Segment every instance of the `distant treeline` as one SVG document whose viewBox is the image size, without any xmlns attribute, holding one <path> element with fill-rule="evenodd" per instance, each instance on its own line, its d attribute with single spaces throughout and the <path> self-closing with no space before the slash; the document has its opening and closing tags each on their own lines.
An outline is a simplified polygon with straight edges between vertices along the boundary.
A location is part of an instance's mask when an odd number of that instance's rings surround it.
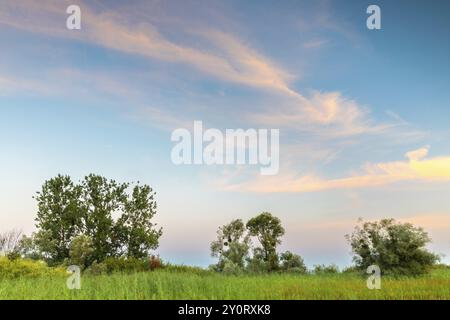
<svg viewBox="0 0 450 320">
<path fill-rule="evenodd" d="M 158 246 L 163 230 L 151 221 L 157 210 L 155 194 L 150 186 L 138 183 L 120 183 L 95 174 L 90 174 L 76 184 L 68 175 L 59 175 L 45 182 L 35 197 L 38 207 L 36 222 L 37 231 L 30 236 L 21 236 L 20 232 L 14 231 L 0 234 L 0 253 L 4 254 L 11 260 L 20 258 L 45 261 L 50 266 L 65 266 L 73 264 L 99 273 L 127 269 L 139 271 L 155 269 L 162 266 L 161 260 L 152 253 Z M 264 273 L 275 272 L 306 273 L 307 269 L 301 256 L 289 251 L 279 253 L 277 249 L 285 232 L 280 219 L 267 212 L 264 212 L 244 223 L 240 218 L 218 228 L 217 239 L 210 244 L 212 256 L 218 258 L 218 262 L 209 268 L 214 271 L 233 274 L 242 273 Z M 431 240 L 425 231 L 408 223 L 400 223 L 392 219 L 384 219 L 380 221 L 369 222 L 360 221 L 352 234 L 346 236 L 354 255 L 354 265 L 350 270 L 364 272 L 368 267 L 374 265 L 378 266 L 384 275 L 418 275 L 426 273 L 430 267 L 439 261 L 439 256 L 426 250 L 426 246 Z M 334 265 L 327 266 L 319 265 L 314 268 L 315 273 L 336 273 L 339 269 Z"/>
</svg>

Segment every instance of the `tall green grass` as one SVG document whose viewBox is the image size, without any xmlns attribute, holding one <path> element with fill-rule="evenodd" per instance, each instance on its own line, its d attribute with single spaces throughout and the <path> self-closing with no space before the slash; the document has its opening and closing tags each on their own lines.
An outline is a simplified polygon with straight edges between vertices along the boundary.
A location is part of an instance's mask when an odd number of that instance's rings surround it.
<svg viewBox="0 0 450 320">
<path fill-rule="evenodd" d="M 320 275 L 298 275 L 284 274 L 228 276 L 215 273 L 166 270 L 128 274 L 118 274 L 94 276 L 82 276 L 81 290 L 69 290 L 66 286 L 66 277 L 60 276 L 43 276 L 35 278 L 21 277 L 14 279 L 0 279 L 0 299 L 450 299 L 450 269 L 439 269 L 426 276 L 415 278 L 382 278 L 382 290 L 369 290 L 366 286 L 366 279 L 352 274 Z"/>
</svg>

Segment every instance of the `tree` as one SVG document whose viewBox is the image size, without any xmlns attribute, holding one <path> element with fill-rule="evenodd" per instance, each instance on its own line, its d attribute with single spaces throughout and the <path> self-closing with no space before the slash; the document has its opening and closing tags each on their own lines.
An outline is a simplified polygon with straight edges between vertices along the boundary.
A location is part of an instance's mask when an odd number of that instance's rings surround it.
<svg viewBox="0 0 450 320">
<path fill-rule="evenodd" d="M 74 184 L 69 176 L 60 175 L 45 182 L 40 191 L 35 198 L 38 203 L 37 223 L 36 226 L 40 230 L 37 235 L 36 240 L 44 255 L 52 262 L 57 263 L 61 262 L 69 256 L 69 246 L 72 239 L 81 232 L 81 205 L 80 200 L 81 190 L 80 186 Z"/>
<path fill-rule="evenodd" d="M 22 236 L 22 232 L 18 230 L 12 230 L 7 232 L 0 234 L 0 255 L 4 255 L 8 256 L 10 255 L 14 255 L 18 253 L 20 244 L 20 240 Z"/>
<path fill-rule="evenodd" d="M 34 233 L 30 236 L 23 235 L 19 243 L 19 247 L 18 251 L 21 257 L 28 259 L 36 260 L 40 260 L 44 258 L 38 245 L 36 242 L 36 233 Z"/>
<path fill-rule="evenodd" d="M 129 195 L 130 183 L 118 183 L 98 175 L 90 174 L 77 184 L 73 183 L 70 177 L 60 175 L 45 182 L 41 190 L 35 198 L 38 202 L 37 231 L 32 242 L 37 245 L 42 255 L 49 263 L 56 264 L 61 263 L 70 258 L 72 241 L 80 236 L 85 236 L 89 238 L 93 251 L 85 263 L 99 262 L 103 261 L 108 257 L 126 256 L 136 258 L 141 258 L 148 255 L 149 250 L 157 248 L 159 239 L 163 231 L 150 222 L 156 212 L 156 203 L 154 199 L 154 193 L 148 185 L 135 185 Z"/>
<path fill-rule="evenodd" d="M 370 222 L 364 222 L 360 220 L 361 225 L 356 226 L 354 232 L 346 237 L 350 244 L 355 255 L 353 259 L 358 269 L 364 271 L 371 265 L 377 265 L 383 274 L 404 275 L 417 275 L 426 273 L 429 268 L 439 260 L 439 256 L 428 251 L 425 246 L 432 241 L 426 232 L 420 227 L 415 227 L 409 223 L 399 223 L 392 219 L 384 219 L 380 221 Z"/>
<path fill-rule="evenodd" d="M 280 219 L 271 215 L 269 212 L 264 212 L 259 215 L 251 219 L 247 222 L 246 226 L 251 236 L 255 236 L 258 240 L 262 247 L 262 257 L 263 261 L 267 263 L 269 271 L 278 269 L 278 256 L 276 250 L 277 245 L 281 243 L 281 239 L 280 238 L 284 235 L 285 231 L 281 224 Z"/>
<path fill-rule="evenodd" d="M 79 266 L 80 268 L 84 269 L 90 265 L 94 261 L 93 256 L 94 251 L 92 239 L 88 236 L 84 235 L 81 235 L 74 238 L 71 242 L 69 256 L 70 254 L 70 264 Z"/>
<path fill-rule="evenodd" d="M 162 234 L 162 228 L 155 229 L 156 224 L 152 224 L 151 220 L 156 213 L 156 201 L 154 200 L 155 194 L 150 186 L 144 185 L 145 186 L 136 185 L 131 195 L 124 199 L 123 213 L 118 220 L 114 231 L 116 243 L 118 250 L 123 250 L 125 255 L 129 257 L 140 258 L 148 256 L 149 251 L 158 247 L 159 239 Z"/>
<path fill-rule="evenodd" d="M 219 261 L 215 267 L 217 271 L 222 271 L 225 269 L 243 269 L 245 266 L 245 261 L 248 256 L 248 253 L 250 245 L 250 240 L 249 236 L 246 232 L 246 228 L 241 219 L 237 219 L 219 228 L 217 232 L 217 240 L 211 243 L 211 256 L 219 258 Z"/>
<path fill-rule="evenodd" d="M 126 190 L 130 184 L 122 183 L 121 185 L 114 180 L 108 180 L 104 177 L 98 175 L 90 174 L 81 182 L 81 204 L 80 206 L 82 214 L 82 234 L 90 237 L 94 248 L 93 259 L 97 261 L 102 261 L 108 257 L 117 255 L 115 249 L 119 246 L 115 243 L 118 239 L 114 237 L 114 224 L 113 213 L 120 214 L 119 210 L 123 210 L 126 199 Z"/>
<path fill-rule="evenodd" d="M 289 251 L 286 251 L 280 255 L 281 265 L 282 270 L 287 271 L 302 273 L 306 273 L 307 269 L 301 256 L 293 253 Z"/>
</svg>

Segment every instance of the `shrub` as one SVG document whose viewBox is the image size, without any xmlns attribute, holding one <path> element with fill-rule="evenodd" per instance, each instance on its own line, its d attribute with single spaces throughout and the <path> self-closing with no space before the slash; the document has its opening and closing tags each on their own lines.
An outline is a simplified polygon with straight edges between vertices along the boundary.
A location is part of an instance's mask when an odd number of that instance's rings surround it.
<svg viewBox="0 0 450 320">
<path fill-rule="evenodd" d="M 108 271 L 107 265 L 104 263 L 97 263 L 95 260 L 91 265 L 84 270 L 84 274 L 89 275 L 97 275 L 106 274 Z"/>
<path fill-rule="evenodd" d="M 365 271 L 370 265 L 378 265 L 383 275 L 418 275 L 426 273 L 435 263 L 439 261 L 439 256 L 428 251 L 426 246 L 431 240 L 426 232 L 421 228 L 415 227 L 411 224 L 407 223 L 398 223 L 393 219 L 382 219 L 384 220 L 373 222 L 362 222 L 357 226 L 352 234 L 346 236 L 352 248 L 356 265 L 361 271 Z"/>
<path fill-rule="evenodd" d="M 223 272 L 224 274 L 231 275 L 237 275 L 242 273 L 243 272 L 243 268 L 242 268 L 237 264 L 233 262 L 230 261 L 226 261 L 224 265 Z"/>
<path fill-rule="evenodd" d="M 67 275 L 64 268 L 52 268 L 48 267 L 44 261 L 37 261 L 25 259 L 18 258 L 12 261 L 5 257 L 0 257 L 0 279 L 5 278 L 33 277 L 48 276 L 56 276 Z"/>
<path fill-rule="evenodd" d="M 314 271 L 312 271 L 316 274 L 335 274 L 339 273 L 339 267 L 333 264 L 329 265 L 319 264 L 321 265 L 315 265 L 314 267 Z"/>
<path fill-rule="evenodd" d="M 12 261 L 20 258 L 21 256 L 19 252 L 17 251 L 12 251 L 10 252 L 6 255 L 7 258 Z"/>
<path fill-rule="evenodd" d="M 262 273 L 266 273 L 269 271 L 269 267 L 267 262 L 262 259 L 258 257 L 253 257 L 249 259 L 248 258 L 247 268 L 246 266 L 246 271 L 250 273 L 260 274 Z"/>
<path fill-rule="evenodd" d="M 139 259 L 130 257 L 110 258 L 105 259 L 104 264 L 106 265 L 108 273 L 117 272 L 132 272 L 149 271 L 161 268 L 164 266 L 160 258 L 153 255 L 147 258 Z"/>
<path fill-rule="evenodd" d="M 158 269 L 163 268 L 163 263 L 160 258 L 159 256 L 151 255 L 147 260 L 149 267 L 150 270 L 154 270 Z"/>
<path fill-rule="evenodd" d="M 74 238 L 70 245 L 69 257 L 70 255 L 70 264 L 76 265 L 83 269 L 89 266 L 92 262 L 94 250 L 92 240 L 90 236 L 81 235 Z"/>
<path fill-rule="evenodd" d="M 211 274 L 211 271 L 216 271 L 212 269 L 214 269 L 215 265 L 210 266 L 209 271 L 208 269 L 204 269 L 199 267 L 182 265 L 177 265 L 169 263 L 167 263 L 163 266 L 165 271 L 173 272 L 178 273 L 189 273 L 199 275 L 207 275 Z"/>
<path fill-rule="evenodd" d="M 361 270 L 357 267 L 355 266 L 351 266 L 344 268 L 342 271 L 342 273 L 347 274 L 362 274 Z"/>
</svg>

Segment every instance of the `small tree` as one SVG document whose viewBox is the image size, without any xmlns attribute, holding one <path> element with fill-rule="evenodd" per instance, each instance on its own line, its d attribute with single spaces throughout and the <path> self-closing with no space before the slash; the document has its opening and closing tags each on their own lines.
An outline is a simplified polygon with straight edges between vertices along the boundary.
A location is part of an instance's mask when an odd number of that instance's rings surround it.
<svg viewBox="0 0 450 320">
<path fill-rule="evenodd" d="M 421 228 L 415 227 L 409 223 L 398 223 L 393 219 L 382 219 L 384 220 L 373 222 L 364 222 L 360 220 L 361 225 L 357 226 L 352 234 L 345 236 L 350 244 L 355 255 L 353 259 L 359 269 L 365 271 L 369 265 L 375 265 L 379 266 L 383 274 L 406 275 L 417 275 L 426 273 L 429 268 L 439 260 L 439 256 L 428 251 L 425 247 L 431 240 L 426 232 Z"/>
<path fill-rule="evenodd" d="M 281 243 L 281 236 L 283 236 L 285 232 L 284 228 L 282 227 L 280 219 L 271 215 L 269 212 L 264 212 L 259 215 L 251 219 L 247 222 L 246 226 L 251 236 L 255 236 L 258 240 L 262 247 L 261 249 L 263 262 L 266 262 L 269 271 L 278 269 L 278 256 L 276 250 L 277 245 Z"/>
<path fill-rule="evenodd" d="M 28 259 L 36 260 L 40 260 L 44 258 L 41 252 L 39 247 L 36 242 L 36 234 L 34 233 L 30 236 L 25 236 L 27 235 L 22 236 L 22 237 L 19 244 L 19 253 L 21 257 Z"/>
<path fill-rule="evenodd" d="M 248 253 L 250 245 L 250 239 L 246 232 L 245 226 L 242 220 L 238 219 L 232 221 L 232 222 L 219 228 L 217 232 L 217 240 L 211 243 L 211 256 L 219 258 L 219 261 L 215 267 L 217 271 L 223 271 L 227 266 L 227 270 L 231 268 L 238 269 L 243 269 L 245 266 L 245 261 L 248 256 Z"/>
<path fill-rule="evenodd" d="M 18 253 L 20 245 L 20 240 L 22 236 L 22 232 L 17 230 L 13 230 L 3 233 L 0 234 L 0 255 L 12 256 L 16 256 Z"/>
<path fill-rule="evenodd" d="M 280 255 L 281 266 L 282 270 L 287 271 L 293 272 L 306 273 L 307 269 L 301 256 L 293 253 L 289 251 L 286 251 Z"/>
</svg>

